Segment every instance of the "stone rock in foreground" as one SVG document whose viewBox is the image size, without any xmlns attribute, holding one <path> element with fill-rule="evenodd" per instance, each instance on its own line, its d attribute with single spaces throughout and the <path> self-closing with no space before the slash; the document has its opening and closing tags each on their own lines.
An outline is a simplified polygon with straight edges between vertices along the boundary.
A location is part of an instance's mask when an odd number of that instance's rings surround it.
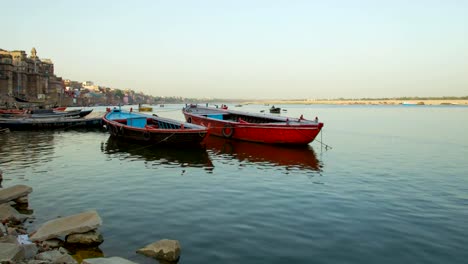
<svg viewBox="0 0 468 264">
<path fill-rule="evenodd" d="M 7 263 L 12 262 L 10 263 L 15 263 L 15 261 L 19 260 L 21 256 L 21 248 L 18 244 L 10 243 L 0 243 L 0 262 L 2 263 L 6 262 Z"/>
<path fill-rule="evenodd" d="M 22 214 L 21 214 L 14 208 L 7 203 L 3 203 L 5 204 L 0 204 L 0 219 L 2 222 L 7 221 L 11 221 L 14 223 L 23 223 L 28 217 Z"/>
<path fill-rule="evenodd" d="M 10 187 L 6 188 L 0 190 L 0 204 L 15 200 L 19 198 L 27 195 L 32 192 L 32 188 L 28 186 L 24 185 L 15 185 Z"/>
<path fill-rule="evenodd" d="M 60 251 L 61 250 L 54 250 L 50 251 L 46 251 L 35 256 L 36 260 L 40 260 L 47 261 L 50 263 L 71 264 L 75 264 L 79 263 L 70 256 L 70 255 Z"/>
<path fill-rule="evenodd" d="M 100 217 L 97 212 L 93 210 L 70 216 L 56 219 L 47 222 L 42 225 L 31 237 L 31 241 L 42 241 L 47 240 L 52 238 L 56 238 L 76 233 L 84 233 L 97 228 L 102 225 L 102 221 Z"/>
<path fill-rule="evenodd" d="M 79 244 L 83 245 L 96 246 L 100 244 L 104 241 L 102 234 L 98 231 L 97 230 L 93 230 L 85 233 L 74 234 L 68 235 L 66 238 L 66 242 L 70 244 Z"/>
<path fill-rule="evenodd" d="M 42 245 L 48 248 L 53 248 L 51 249 L 57 248 L 64 247 L 62 246 L 66 243 L 63 240 L 55 238 L 47 240 L 46 240 L 42 242 Z"/>
<path fill-rule="evenodd" d="M 175 262 L 179 260 L 181 249 L 179 242 L 180 241 L 164 239 L 148 245 L 143 248 L 137 250 L 137 253 L 160 260 L 171 262 Z"/>
<path fill-rule="evenodd" d="M 137 264 L 137 263 L 118 257 L 112 257 L 108 258 L 100 258 L 84 259 L 82 262 L 82 264 Z"/>
</svg>

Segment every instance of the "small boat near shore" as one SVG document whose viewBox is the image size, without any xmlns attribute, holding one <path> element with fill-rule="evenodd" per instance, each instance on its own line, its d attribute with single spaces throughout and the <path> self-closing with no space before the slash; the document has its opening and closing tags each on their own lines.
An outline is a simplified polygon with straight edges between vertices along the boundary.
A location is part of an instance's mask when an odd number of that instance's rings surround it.
<svg viewBox="0 0 468 264">
<path fill-rule="evenodd" d="M 201 146 L 203 141 L 208 134 L 208 128 L 199 125 L 182 122 L 176 120 L 160 117 L 153 115 L 149 115 L 118 109 L 109 110 L 103 118 L 103 121 L 111 135 L 119 138 L 133 140 L 153 144 L 170 145 L 193 146 Z"/>
<path fill-rule="evenodd" d="M 11 130 L 40 130 L 56 129 L 85 128 L 98 128 L 102 127 L 102 116 L 96 117 L 85 118 L 81 117 L 72 117 L 60 116 L 58 117 L 36 118 L 27 117 L 17 118 L 0 118 L 0 127 L 4 128 L 8 128 Z"/>
<path fill-rule="evenodd" d="M 0 110 L 0 116 L 4 118 L 42 118 L 65 117 L 84 117 L 88 115 L 93 111 L 92 109 L 88 110 L 79 110 L 63 111 L 51 109 L 44 109 L 26 110 L 9 109 L 7 110 Z"/>
<path fill-rule="evenodd" d="M 323 123 L 319 122 L 317 118 L 313 120 L 307 120 L 302 116 L 298 118 L 284 117 L 274 115 L 260 114 L 230 110 L 226 110 L 195 105 L 187 105 L 181 110 L 187 122 L 208 127 L 211 135 L 227 138 L 269 144 L 296 145 L 306 145 L 313 141 L 323 127 Z"/>
<path fill-rule="evenodd" d="M 17 109 L 0 109 L 0 115 L 9 115 L 24 114 L 28 111 L 27 110 Z"/>
<path fill-rule="evenodd" d="M 93 111 L 92 109 L 88 110 L 81 110 L 61 111 L 56 111 L 51 109 L 41 110 L 43 109 L 39 110 L 31 110 L 27 115 L 29 114 L 31 118 L 40 118 L 61 117 L 84 117 L 88 115 Z"/>
</svg>

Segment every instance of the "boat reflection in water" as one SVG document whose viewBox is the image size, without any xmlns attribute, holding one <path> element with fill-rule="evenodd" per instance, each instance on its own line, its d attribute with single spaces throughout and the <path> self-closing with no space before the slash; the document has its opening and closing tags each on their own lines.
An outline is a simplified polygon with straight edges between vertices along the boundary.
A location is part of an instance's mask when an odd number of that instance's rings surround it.
<svg viewBox="0 0 468 264">
<path fill-rule="evenodd" d="M 274 145 L 254 143 L 250 142 L 233 140 L 210 136 L 205 140 L 206 147 L 216 155 L 221 155 L 226 154 L 242 162 L 245 161 L 256 163 L 264 163 L 270 165 L 280 166 L 289 169 L 311 170 L 317 172 L 321 172 L 322 166 L 317 158 L 313 149 L 309 146 L 293 147 L 289 147 Z"/>
<path fill-rule="evenodd" d="M 213 170 L 213 165 L 206 150 L 202 148 L 187 148 L 189 149 L 165 146 L 143 145 L 132 142 L 124 142 L 115 137 L 110 136 L 107 142 L 102 145 L 101 148 L 104 153 L 111 155 L 117 155 L 121 157 L 139 160 L 153 161 L 158 165 L 163 165 L 187 167 L 200 167 L 209 170 Z"/>
</svg>

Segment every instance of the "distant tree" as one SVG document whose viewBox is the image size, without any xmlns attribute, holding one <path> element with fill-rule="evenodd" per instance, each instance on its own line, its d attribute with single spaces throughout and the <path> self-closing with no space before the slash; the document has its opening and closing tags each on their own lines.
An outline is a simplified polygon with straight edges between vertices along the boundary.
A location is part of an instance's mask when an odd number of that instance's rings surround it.
<svg viewBox="0 0 468 264">
<path fill-rule="evenodd" d="M 122 90 L 118 89 L 116 89 L 115 92 L 115 96 L 119 98 L 119 102 L 121 102 L 124 96 L 124 94 Z"/>
</svg>

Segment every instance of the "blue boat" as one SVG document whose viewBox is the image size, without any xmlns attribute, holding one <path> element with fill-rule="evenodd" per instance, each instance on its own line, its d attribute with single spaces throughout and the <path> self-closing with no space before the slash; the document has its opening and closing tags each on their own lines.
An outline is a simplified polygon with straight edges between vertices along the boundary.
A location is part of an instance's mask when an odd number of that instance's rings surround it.
<svg viewBox="0 0 468 264">
<path fill-rule="evenodd" d="M 115 137 L 127 140 L 132 140 L 151 144 L 170 145 L 197 146 L 202 146 L 203 141 L 208 134 L 208 128 L 202 126 L 161 117 L 153 115 L 148 115 L 136 112 L 117 109 L 109 110 L 103 118 L 103 122 L 110 134 Z"/>
</svg>

